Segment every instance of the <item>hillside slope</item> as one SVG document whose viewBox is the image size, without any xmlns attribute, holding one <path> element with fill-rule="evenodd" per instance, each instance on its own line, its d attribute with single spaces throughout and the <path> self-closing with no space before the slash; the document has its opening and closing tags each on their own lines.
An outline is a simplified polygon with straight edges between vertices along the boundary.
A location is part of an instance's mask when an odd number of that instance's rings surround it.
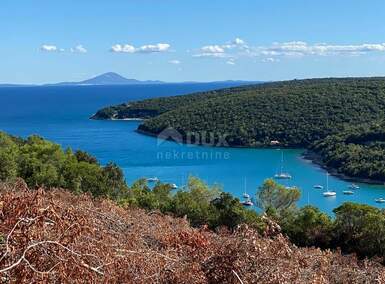
<svg viewBox="0 0 385 284">
<path fill-rule="evenodd" d="M 282 146 L 299 147 L 306 147 L 313 142 L 323 138 L 330 134 L 337 133 L 347 126 L 360 124 L 383 118 L 385 109 L 385 78 L 346 78 L 344 79 L 324 79 L 298 80 L 257 85 L 226 89 L 177 97 L 160 98 L 135 102 L 118 106 L 109 107 L 99 111 L 94 118 L 100 119 L 121 118 L 143 118 L 148 119 L 138 128 L 143 132 L 151 134 L 157 134 L 169 127 L 176 129 L 186 138 L 189 132 L 208 132 L 214 135 L 215 139 L 226 134 L 228 146 L 245 146 L 252 147 L 269 145 L 271 140 L 278 140 Z"/>
<path fill-rule="evenodd" d="M 243 86 L 239 87 L 236 87 L 218 90 L 209 91 L 180 96 L 176 96 L 157 98 L 148 99 L 140 101 L 136 101 L 113 106 L 106 107 L 96 112 L 90 119 L 115 119 L 138 118 L 147 119 L 152 118 L 169 111 L 174 110 L 180 107 L 185 106 L 193 107 L 198 102 L 208 99 L 213 99 L 225 96 L 231 96 L 235 92 L 246 90 L 252 88 L 252 86 Z"/>
<path fill-rule="evenodd" d="M 278 140 L 283 146 L 296 147 L 306 147 L 315 141 L 342 130 L 347 126 L 365 123 L 384 117 L 385 103 L 385 79 L 325 79 L 317 80 L 293 81 L 267 85 L 233 93 L 230 95 L 201 100 L 192 105 L 185 104 L 178 108 L 160 115 L 144 122 L 139 129 L 145 132 L 158 134 L 167 127 L 172 127 L 187 137 L 189 132 L 205 132 L 213 133 L 216 137 L 226 135 L 228 146 L 254 146 L 269 145 L 271 140 Z"/>
<path fill-rule="evenodd" d="M 327 167 L 334 169 L 337 173 L 349 176 L 359 177 L 363 179 L 367 179 L 381 183 L 385 180 L 385 121 L 381 120 L 365 124 L 350 127 L 343 131 L 329 136 L 322 140 L 318 141 L 312 145 L 311 150 L 317 153 L 321 156 L 321 162 Z"/>
<path fill-rule="evenodd" d="M 274 231 L 275 225 L 271 226 L 265 237 L 260 236 L 257 232 L 244 227 L 231 234 L 224 232 L 217 234 L 205 230 L 192 229 L 184 219 L 176 219 L 154 212 L 148 214 L 138 209 L 124 209 L 107 200 L 95 200 L 86 195 L 77 196 L 63 190 L 31 191 L 20 181 L 16 186 L 0 185 L 0 224 L 1 244 L 0 273 L 3 281 L 16 283 L 35 282 L 61 283 L 70 281 L 76 283 L 224 283 L 246 283 L 383 283 L 385 279 L 385 268 L 378 263 L 369 261 L 359 261 L 354 257 L 311 248 L 298 248 L 291 244 L 280 234 Z"/>
</svg>

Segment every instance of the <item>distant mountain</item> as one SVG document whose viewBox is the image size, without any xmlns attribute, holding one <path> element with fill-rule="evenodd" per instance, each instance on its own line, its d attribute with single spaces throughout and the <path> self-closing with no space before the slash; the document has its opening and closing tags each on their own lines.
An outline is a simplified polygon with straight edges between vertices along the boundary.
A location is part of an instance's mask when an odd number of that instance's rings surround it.
<svg viewBox="0 0 385 284">
<path fill-rule="evenodd" d="M 100 75 L 93 78 L 78 82 L 64 82 L 53 84 L 48 84 L 51 85 L 61 86 L 66 85 L 123 85 L 144 84 L 161 84 L 165 82 L 159 81 L 152 81 L 150 80 L 142 81 L 134 79 L 128 79 L 116 73 L 112 72 L 108 72 Z"/>
<path fill-rule="evenodd" d="M 248 81 L 234 80 L 220 81 L 206 82 L 190 81 L 174 83 L 170 82 L 166 82 L 155 80 L 144 80 L 144 81 L 133 79 L 129 79 L 122 76 L 116 73 L 112 72 L 108 72 L 89 79 L 77 82 L 63 82 L 57 83 L 45 84 L 42 86 L 78 86 L 101 85 L 135 85 L 158 84 L 225 84 L 231 86 L 263 83 L 260 81 Z M 0 87 L 23 87 L 38 86 L 40 85 L 25 84 L 21 85 L 17 84 L 0 84 Z"/>
</svg>

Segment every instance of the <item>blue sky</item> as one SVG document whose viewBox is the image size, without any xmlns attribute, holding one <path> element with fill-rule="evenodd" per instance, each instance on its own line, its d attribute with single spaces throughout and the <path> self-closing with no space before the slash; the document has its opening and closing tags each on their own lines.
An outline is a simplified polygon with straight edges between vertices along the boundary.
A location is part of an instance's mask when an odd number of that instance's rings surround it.
<svg viewBox="0 0 385 284">
<path fill-rule="evenodd" d="M 300 78 L 340 76 L 385 76 L 385 1 L 340 0 L 336 1 L 286 0 L 255 1 L 247 0 L 228 1 L 206 0 L 76 0 L 53 1 L 49 0 L 2 0 L 0 4 L 0 83 L 39 83 L 80 80 L 109 71 L 117 72 L 129 78 L 171 81 L 207 81 L 232 79 L 253 80 L 278 80 Z"/>
</svg>

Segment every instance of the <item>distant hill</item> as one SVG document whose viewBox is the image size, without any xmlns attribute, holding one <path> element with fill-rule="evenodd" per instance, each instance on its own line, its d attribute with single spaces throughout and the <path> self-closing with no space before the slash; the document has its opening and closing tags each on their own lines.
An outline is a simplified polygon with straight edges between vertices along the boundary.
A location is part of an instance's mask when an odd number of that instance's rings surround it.
<svg viewBox="0 0 385 284">
<path fill-rule="evenodd" d="M 48 84 L 51 85 L 105 85 L 123 85 L 144 84 L 161 84 L 165 82 L 154 80 L 155 81 L 151 80 L 142 81 L 134 79 L 128 79 L 116 73 L 112 72 L 108 72 L 86 80 L 78 82 L 64 82 L 53 84 Z"/>
<path fill-rule="evenodd" d="M 158 84 L 206 84 L 204 83 L 210 84 L 214 83 L 218 84 L 241 85 L 263 83 L 259 81 L 226 80 L 222 81 L 204 82 L 192 81 L 180 82 L 176 83 L 170 82 L 165 82 L 157 80 L 143 80 L 129 79 L 122 76 L 114 72 L 108 72 L 89 79 L 77 82 L 63 82 L 46 84 L 42 85 L 26 84 L 0 84 L 0 87 L 21 87 L 44 86 L 81 86 L 104 85 L 135 85 Z"/>
<path fill-rule="evenodd" d="M 0 84 L 0 88 L 4 88 L 19 87 L 29 87 L 36 86 L 38 85 L 26 84 Z"/>
</svg>

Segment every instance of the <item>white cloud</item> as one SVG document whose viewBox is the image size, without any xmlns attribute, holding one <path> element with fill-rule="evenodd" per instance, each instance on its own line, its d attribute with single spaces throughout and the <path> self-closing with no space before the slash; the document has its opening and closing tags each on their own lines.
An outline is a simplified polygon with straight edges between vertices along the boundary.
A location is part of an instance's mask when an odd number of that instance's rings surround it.
<svg viewBox="0 0 385 284">
<path fill-rule="evenodd" d="M 62 50 L 60 49 L 55 45 L 45 44 L 44 44 L 40 47 L 41 52 L 42 51 L 47 52 L 57 52 Z"/>
<path fill-rule="evenodd" d="M 245 42 L 245 41 L 239 38 L 235 38 L 235 39 L 227 43 L 219 45 L 220 44 L 211 45 L 207 45 L 200 48 L 198 53 L 194 54 L 193 57 L 202 58 L 208 57 L 215 58 L 230 58 L 235 57 L 235 53 L 237 52 L 244 51 L 248 49 L 248 47 Z"/>
<path fill-rule="evenodd" d="M 245 43 L 245 41 L 239 38 L 235 38 L 232 42 L 233 44 L 238 45 L 244 45 Z"/>
<path fill-rule="evenodd" d="M 225 46 L 213 45 L 208 45 L 210 46 L 205 46 L 201 48 L 201 52 L 204 53 L 224 53 L 225 51 L 226 46 L 225 48 Z"/>
<path fill-rule="evenodd" d="M 74 53 L 86 53 L 89 51 L 82 45 L 80 44 L 76 46 L 75 47 L 70 49 L 71 52 Z"/>
<path fill-rule="evenodd" d="M 262 59 L 262 62 L 271 63 L 277 62 L 281 61 L 277 58 L 270 57 Z"/>
<path fill-rule="evenodd" d="M 121 53 L 135 53 L 136 50 L 134 46 L 127 44 L 124 45 L 118 44 L 111 46 L 111 50 L 112 52 Z"/>
<path fill-rule="evenodd" d="M 256 55 L 259 53 L 263 55 L 278 56 L 302 56 L 311 55 L 322 56 L 345 55 L 350 55 L 365 54 L 369 52 L 381 52 L 385 51 L 385 44 L 370 44 L 366 43 L 357 45 L 345 45 L 323 44 L 309 44 L 305 42 L 301 41 L 291 41 L 293 42 L 275 43 L 270 46 L 266 47 L 255 47 Z"/>
<path fill-rule="evenodd" d="M 145 45 L 144 45 L 140 47 L 136 47 L 132 45 L 128 44 L 116 44 L 111 47 L 111 51 L 117 53 L 151 53 L 164 52 L 168 51 L 171 46 L 169 44 L 165 43 L 158 43 L 158 44 L 151 45 L 153 44 Z"/>
<path fill-rule="evenodd" d="M 159 44 L 151 45 L 146 45 L 142 46 L 136 50 L 139 52 L 147 53 L 160 52 L 164 52 L 169 50 L 170 46 L 169 44 L 165 43 L 157 43 Z"/>
<path fill-rule="evenodd" d="M 197 54 L 194 54 L 193 57 L 200 58 L 232 58 L 233 56 L 229 54 L 225 53 L 201 53 Z"/>
<path fill-rule="evenodd" d="M 226 60 L 226 64 L 231 65 L 235 65 L 236 64 L 233 58 L 229 59 L 227 62 Z"/>
<path fill-rule="evenodd" d="M 172 64 L 177 65 L 181 64 L 181 61 L 177 60 L 170 60 L 169 63 Z"/>
<path fill-rule="evenodd" d="M 260 57 L 263 62 L 278 62 L 280 57 L 293 57 L 316 56 L 358 56 L 376 52 L 385 52 L 385 43 L 373 43 L 351 44 L 332 44 L 320 43 L 312 44 L 302 41 L 276 42 L 266 46 L 249 46 L 243 39 L 235 38 L 235 39 L 225 44 L 216 44 L 203 46 L 191 56 L 198 58 L 230 58 L 253 57 Z"/>
</svg>

